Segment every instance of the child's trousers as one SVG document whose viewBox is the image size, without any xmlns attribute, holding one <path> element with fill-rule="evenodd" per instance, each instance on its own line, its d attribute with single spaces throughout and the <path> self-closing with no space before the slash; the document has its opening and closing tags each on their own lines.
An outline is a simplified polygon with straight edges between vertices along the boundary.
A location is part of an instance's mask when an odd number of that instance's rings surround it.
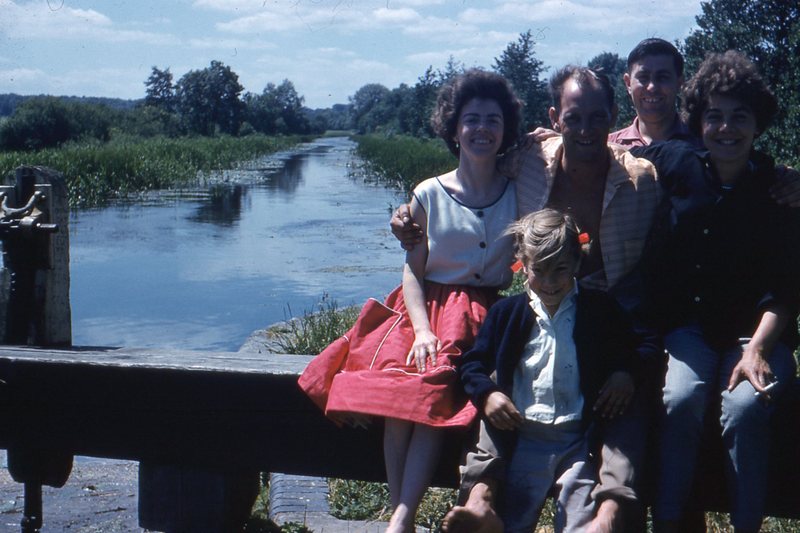
<svg viewBox="0 0 800 533">
<path fill-rule="evenodd" d="M 552 492 L 556 500 L 556 508 L 554 520 L 555 532 L 583 532 L 592 519 L 594 508 L 591 492 L 596 483 L 596 472 L 589 460 L 586 432 L 574 426 L 566 429 L 555 429 L 561 427 L 528 422 L 520 435 L 507 469 L 504 505 L 502 513 L 506 533 L 529 533 L 535 528 L 548 493 Z"/>
</svg>

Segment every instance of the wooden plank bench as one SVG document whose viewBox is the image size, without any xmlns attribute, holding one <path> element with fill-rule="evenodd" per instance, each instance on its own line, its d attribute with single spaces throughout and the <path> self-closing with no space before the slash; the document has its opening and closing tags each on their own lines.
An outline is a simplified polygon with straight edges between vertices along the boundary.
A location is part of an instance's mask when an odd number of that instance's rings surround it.
<svg viewBox="0 0 800 533">
<path fill-rule="evenodd" d="M 0 447 L 27 452 L 35 457 L 78 455 L 137 460 L 147 464 L 188 466 L 228 471 L 273 472 L 384 481 L 380 424 L 366 430 L 334 427 L 296 386 L 296 380 L 310 356 L 246 353 L 217 353 L 170 350 L 94 349 L 75 348 L 63 350 L 0 346 Z M 794 386 L 787 401 L 779 406 L 781 426 L 776 428 L 767 514 L 800 519 L 800 464 L 797 460 L 800 432 L 800 386 Z M 719 465 L 719 450 L 712 447 L 701 462 L 699 501 L 704 509 L 726 510 L 724 484 Z M 469 438 L 465 432 L 451 432 L 433 484 L 454 488 L 457 482 L 457 467 Z M 21 474 L 34 482 L 40 474 L 34 471 Z"/>
<path fill-rule="evenodd" d="M 7 448 L 11 459 L 15 450 L 30 456 L 24 468 L 11 469 L 16 481 L 59 480 L 58 467 L 51 473 L 38 471 L 33 465 L 46 464 L 43 458 L 79 455 L 136 460 L 148 465 L 176 465 L 232 472 L 275 472 L 369 480 L 385 480 L 379 423 L 367 430 L 339 428 L 325 418 L 296 385 L 297 377 L 311 357 L 307 356 L 248 353 L 219 353 L 167 350 L 95 349 L 40 349 L 0 345 L 0 448 Z M 435 478 L 436 485 L 455 486 L 464 432 L 453 432 Z"/>
</svg>

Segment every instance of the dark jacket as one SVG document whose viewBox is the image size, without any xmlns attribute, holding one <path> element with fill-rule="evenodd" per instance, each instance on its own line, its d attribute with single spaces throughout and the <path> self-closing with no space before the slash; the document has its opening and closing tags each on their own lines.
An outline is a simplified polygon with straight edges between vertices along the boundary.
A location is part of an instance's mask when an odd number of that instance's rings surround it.
<svg viewBox="0 0 800 533">
<path fill-rule="evenodd" d="M 684 325 L 699 324 L 708 343 L 717 350 L 734 346 L 740 337 L 751 337 L 765 310 L 781 310 L 796 317 L 800 295 L 800 214 L 799 210 L 777 205 L 768 192 L 775 179 L 774 164 L 768 156 L 757 152 L 751 154 L 749 171 L 730 189 L 723 188 L 710 163 L 707 151 L 681 142 L 666 142 L 632 150 L 633 154 L 651 160 L 656 166 L 666 195 L 658 210 L 640 265 L 647 297 L 644 311 L 662 334 Z M 792 324 L 784 330 L 781 340 L 793 348 L 797 345 L 797 328 Z"/>
<path fill-rule="evenodd" d="M 576 316 L 573 334 L 578 360 L 581 392 L 584 398 L 584 411 L 581 418 L 586 425 L 594 419 L 592 408 L 605 381 L 614 371 L 631 371 L 635 363 L 637 338 L 633 333 L 628 318 L 616 302 L 604 292 L 582 288 L 578 291 L 576 303 Z M 529 304 L 529 296 L 524 293 L 503 299 L 492 306 L 472 348 L 459 359 L 458 367 L 460 378 L 465 390 L 478 410 L 482 412 L 487 396 L 494 391 L 501 391 L 511 398 L 514 373 L 535 324 L 534 313 Z M 503 457 L 511 450 L 506 447 L 513 444 L 511 432 L 499 432 L 506 434 L 505 442 L 498 442 Z M 490 376 L 496 371 L 496 383 Z"/>
</svg>

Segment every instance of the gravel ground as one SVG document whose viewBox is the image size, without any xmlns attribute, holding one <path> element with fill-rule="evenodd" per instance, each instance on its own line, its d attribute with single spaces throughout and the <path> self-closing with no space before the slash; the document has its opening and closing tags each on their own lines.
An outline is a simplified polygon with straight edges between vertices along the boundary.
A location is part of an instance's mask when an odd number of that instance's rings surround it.
<svg viewBox="0 0 800 533">
<path fill-rule="evenodd" d="M 77 457 L 74 462 L 71 474 L 64 488 L 43 487 L 43 522 L 42 533 L 71 532 L 79 533 L 100 532 L 106 533 L 139 532 L 147 531 L 139 527 L 137 512 L 138 466 L 137 462 Z M 1 468 L 0 473 L 0 532 L 19 532 L 24 506 L 24 486 L 13 481 L 6 468 Z M 5 451 L 0 450 L 3 466 L 5 466 Z"/>
</svg>

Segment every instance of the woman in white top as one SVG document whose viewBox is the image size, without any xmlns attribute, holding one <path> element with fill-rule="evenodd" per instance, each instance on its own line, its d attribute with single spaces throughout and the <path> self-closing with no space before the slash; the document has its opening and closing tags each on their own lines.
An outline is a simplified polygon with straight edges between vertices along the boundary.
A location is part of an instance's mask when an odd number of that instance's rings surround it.
<svg viewBox="0 0 800 533">
<path fill-rule="evenodd" d="M 412 532 L 416 509 L 438 461 L 444 427 L 468 427 L 477 413 L 456 383 L 455 360 L 470 347 L 490 305 L 497 299 L 497 290 L 509 286 L 512 277 L 513 243 L 502 231 L 517 217 L 514 184 L 496 171 L 496 156 L 515 143 L 519 135 L 521 104 L 503 76 L 473 68 L 442 87 L 432 119 L 433 127 L 460 161 L 456 170 L 424 181 L 415 188 L 411 204 L 412 217 L 424 228 L 424 243 L 407 252 L 402 285 L 391 293 L 383 305 L 373 299 L 366 304 L 354 328 L 315 358 L 300 378 L 300 385 L 331 419 L 341 422 L 363 421 L 365 415 L 385 418 L 384 450 L 393 511 L 388 532 Z"/>
</svg>

